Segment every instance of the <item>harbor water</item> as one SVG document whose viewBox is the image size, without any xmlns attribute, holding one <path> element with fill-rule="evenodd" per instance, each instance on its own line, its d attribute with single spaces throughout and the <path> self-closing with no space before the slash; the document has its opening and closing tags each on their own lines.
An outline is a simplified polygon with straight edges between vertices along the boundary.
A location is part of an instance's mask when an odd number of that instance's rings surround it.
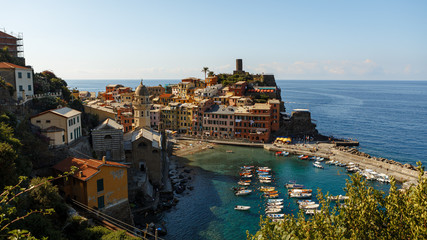
<svg viewBox="0 0 427 240">
<path fill-rule="evenodd" d="M 343 189 L 348 178 L 344 168 L 336 166 L 325 166 L 323 170 L 312 167 L 312 161 L 298 160 L 296 156 L 276 157 L 273 152 L 269 152 L 262 149 L 224 146 L 217 146 L 213 149 L 192 155 L 186 156 L 189 165 L 194 167 L 195 176 L 191 184 L 195 189 L 181 196 L 177 206 L 159 216 L 165 221 L 168 232 L 166 239 L 245 239 L 247 230 L 254 234 L 258 228 L 259 216 L 263 214 L 264 199 L 258 190 L 247 196 L 236 197 L 230 187 L 237 186 L 239 166 L 245 165 L 270 166 L 275 173 L 273 185 L 280 191 L 280 197 L 285 199 L 284 213 L 295 213 L 297 206 L 294 200 L 288 199 L 283 185 L 292 180 L 314 190 L 320 188 L 324 193 L 328 192 L 335 195 L 344 193 Z M 406 163 L 415 164 L 418 160 L 427 165 L 427 145 L 427 81 L 302 81 L 276 81 L 282 92 L 282 98 L 289 114 L 296 108 L 308 108 L 320 133 L 340 137 L 357 139 L 360 143 L 360 150 L 374 156 L 387 158 Z M 76 87 L 80 90 L 102 91 L 108 83 L 118 83 L 135 88 L 140 80 L 126 80 L 92 81 L 66 80 L 70 87 Z M 148 86 L 178 82 L 178 80 L 143 81 Z M 248 212 L 234 210 L 234 205 L 248 205 L 252 207 Z M 371 183 L 378 189 L 387 190 L 389 185 L 376 182 Z M 226 153 L 230 149 L 234 153 Z"/>
</svg>

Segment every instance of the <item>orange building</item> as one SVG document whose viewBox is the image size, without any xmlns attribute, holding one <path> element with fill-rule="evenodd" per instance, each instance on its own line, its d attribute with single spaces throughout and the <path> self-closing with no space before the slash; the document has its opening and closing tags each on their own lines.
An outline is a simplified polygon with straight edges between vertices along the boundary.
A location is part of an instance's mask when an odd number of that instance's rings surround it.
<svg viewBox="0 0 427 240">
<path fill-rule="evenodd" d="M 67 198 L 71 198 L 88 206 L 100 209 L 107 209 L 112 206 L 122 203 L 128 202 L 128 193 L 127 170 L 128 166 L 118 163 L 104 160 L 84 159 L 69 157 L 58 163 L 53 168 L 60 173 L 69 172 L 72 166 L 74 166 L 78 168 L 74 175 L 66 180 L 63 177 L 58 183 L 61 195 L 62 193 Z"/>
<path fill-rule="evenodd" d="M 269 101 L 268 99 L 268 104 L 270 104 L 271 108 L 271 131 L 278 131 L 280 128 L 280 100 L 274 99 L 270 99 Z"/>
<path fill-rule="evenodd" d="M 133 114 L 132 109 L 131 107 L 125 108 L 127 107 L 119 107 L 117 108 L 116 109 L 117 113 L 117 117 L 118 123 L 122 125 L 123 126 L 123 130 L 125 133 L 133 130 L 133 128 L 132 126 L 134 122 L 134 118 Z"/>
<path fill-rule="evenodd" d="M 206 78 L 205 81 L 206 86 L 212 86 L 216 85 L 218 81 L 218 77 L 216 76 L 210 76 Z"/>
<path fill-rule="evenodd" d="M 270 104 L 266 104 L 256 103 L 255 105 L 248 107 L 239 107 L 235 112 L 235 137 L 238 138 L 248 139 L 249 141 L 260 142 L 268 142 L 270 137 L 271 129 L 271 114 L 272 110 Z"/>
<path fill-rule="evenodd" d="M 229 92 L 233 92 L 234 94 L 234 96 L 242 96 L 244 95 L 246 90 L 247 84 L 245 81 L 240 81 L 229 87 Z"/>
</svg>

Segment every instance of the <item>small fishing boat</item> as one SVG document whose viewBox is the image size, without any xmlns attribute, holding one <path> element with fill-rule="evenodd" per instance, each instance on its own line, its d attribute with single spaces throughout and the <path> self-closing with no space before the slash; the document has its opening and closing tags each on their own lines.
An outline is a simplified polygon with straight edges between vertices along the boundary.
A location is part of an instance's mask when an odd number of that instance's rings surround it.
<svg viewBox="0 0 427 240">
<path fill-rule="evenodd" d="M 267 202 L 266 205 L 269 206 L 283 206 L 283 202 Z M 278 200 L 276 199 L 270 199 L 273 200 Z"/>
<path fill-rule="evenodd" d="M 267 217 L 275 219 L 279 218 L 283 218 L 284 216 L 284 214 L 267 214 Z"/>
<path fill-rule="evenodd" d="M 324 168 L 321 164 L 320 162 L 316 161 L 317 162 L 313 163 L 313 166 L 317 168 L 324 169 Z"/>
<path fill-rule="evenodd" d="M 273 191 L 275 190 L 275 187 L 263 186 L 262 185 L 259 189 L 259 190 L 264 192 Z"/>
<path fill-rule="evenodd" d="M 267 204 L 266 209 L 269 208 L 267 209 L 273 208 L 277 208 L 282 209 L 285 207 L 282 205 L 268 205 Z"/>
<path fill-rule="evenodd" d="M 239 180 L 238 184 L 244 186 L 249 186 L 251 183 L 250 182 L 240 181 Z"/>
<path fill-rule="evenodd" d="M 317 204 L 306 204 L 304 205 L 300 205 L 299 208 L 302 209 L 316 209 L 321 205 Z"/>
<path fill-rule="evenodd" d="M 226 150 L 226 153 L 233 153 L 233 151 L 231 150 Z"/>
<path fill-rule="evenodd" d="M 348 200 L 349 198 L 349 196 L 337 195 L 339 196 L 328 196 L 327 200 L 328 199 L 332 201 Z"/>
<path fill-rule="evenodd" d="M 306 160 L 310 157 L 306 155 L 300 158 L 303 160 Z"/>
<path fill-rule="evenodd" d="M 237 205 L 233 208 L 236 210 L 243 211 L 249 210 L 251 207 L 249 206 Z"/>
<path fill-rule="evenodd" d="M 316 160 L 320 162 L 324 160 L 324 158 L 322 157 L 316 157 Z"/>
<path fill-rule="evenodd" d="M 243 166 L 242 165 L 241 169 L 245 169 L 249 170 L 254 168 L 254 166 L 245 166 L 247 165 Z"/>
<path fill-rule="evenodd" d="M 262 179 L 261 178 L 260 183 L 270 183 L 273 181 L 269 180 Z"/>
<path fill-rule="evenodd" d="M 281 203 L 285 200 L 283 199 L 268 199 L 267 202 L 270 203 L 279 203 L 280 202 Z"/>
<path fill-rule="evenodd" d="M 254 175 L 243 175 L 240 177 L 245 178 L 250 178 Z"/>
<path fill-rule="evenodd" d="M 269 214 L 273 213 L 277 213 L 281 212 L 282 209 L 276 208 L 269 208 L 271 209 L 267 209 L 266 208 L 265 213 Z"/>
<path fill-rule="evenodd" d="M 312 189 L 290 189 L 289 188 L 288 193 L 311 193 L 312 191 Z"/>
<path fill-rule="evenodd" d="M 318 158 L 315 156 L 313 156 L 308 159 L 312 160 L 316 160 Z"/>
<path fill-rule="evenodd" d="M 274 191 L 267 191 L 262 194 L 276 194 L 279 192 L 276 190 Z"/>
<path fill-rule="evenodd" d="M 306 198 L 310 198 L 312 197 L 312 193 L 290 193 L 290 197 L 293 198 L 298 198 L 302 199 Z"/>
<path fill-rule="evenodd" d="M 298 158 L 302 159 L 300 158 L 304 157 L 304 155 L 299 155 Z"/>
<path fill-rule="evenodd" d="M 257 178 L 264 180 L 272 180 L 272 178 L 268 176 L 260 176 Z"/>
<path fill-rule="evenodd" d="M 235 193 L 236 196 L 241 196 L 250 194 L 252 191 L 252 190 L 247 189 L 245 190 L 240 190 Z"/>
<path fill-rule="evenodd" d="M 305 187 L 304 185 L 292 183 L 288 183 L 290 184 L 285 184 L 285 187 L 289 189 L 301 189 Z"/>
<path fill-rule="evenodd" d="M 267 198 L 276 198 L 280 195 L 278 194 L 265 194 L 263 195 Z"/>
<path fill-rule="evenodd" d="M 322 210 L 312 209 L 307 209 L 306 211 L 305 209 L 305 214 L 310 215 L 314 215 L 322 212 L 320 211 Z"/>
</svg>

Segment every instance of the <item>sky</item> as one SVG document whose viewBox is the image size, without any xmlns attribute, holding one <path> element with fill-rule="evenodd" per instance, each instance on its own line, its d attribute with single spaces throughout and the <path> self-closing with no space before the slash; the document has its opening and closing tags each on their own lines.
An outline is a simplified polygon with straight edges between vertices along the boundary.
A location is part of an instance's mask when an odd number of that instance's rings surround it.
<svg viewBox="0 0 427 240">
<path fill-rule="evenodd" d="M 50 70 L 63 79 L 180 79 L 188 77 L 205 77 L 202 68 L 207 67 L 216 73 L 231 73 L 235 68 L 235 59 L 243 59 L 243 70 L 252 73 L 274 74 L 277 80 L 427 80 L 427 0 L 394 1 L 369 0 L 347 1 L 340 0 L 260 1 L 243 0 L 189 1 L 185 0 L 175 1 L 112 1 L 106 0 L 74 1 L 23 0 L 3 2 L 0 17 L 0 28 L 9 33 L 23 33 L 24 53 L 27 64 L 32 66 L 36 72 Z"/>
</svg>

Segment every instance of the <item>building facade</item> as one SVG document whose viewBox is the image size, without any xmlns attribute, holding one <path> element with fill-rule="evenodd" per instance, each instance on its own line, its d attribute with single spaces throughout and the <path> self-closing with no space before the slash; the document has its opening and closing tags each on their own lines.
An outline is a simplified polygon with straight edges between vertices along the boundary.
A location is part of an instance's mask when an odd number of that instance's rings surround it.
<svg viewBox="0 0 427 240">
<path fill-rule="evenodd" d="M 12 85 L 15 91 L 14 96 L 15 99 L 24 99 L 27 97 L 31 97 L 34 95 L 33 78 L 33 69 L 31 68 L 24 67 L 10 63 L 4 62 L 0 62 L 0 75 L 4 80 Z"/>
</svg>

